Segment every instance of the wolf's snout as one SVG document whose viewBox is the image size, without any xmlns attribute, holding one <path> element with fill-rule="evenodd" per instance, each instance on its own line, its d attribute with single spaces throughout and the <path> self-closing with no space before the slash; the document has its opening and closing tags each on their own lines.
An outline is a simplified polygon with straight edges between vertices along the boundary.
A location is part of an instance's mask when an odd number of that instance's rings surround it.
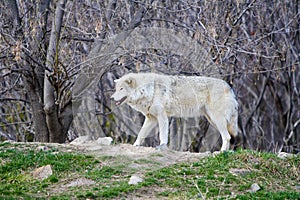
<svg viewBox="0 0 300 200">
<path fill-rule="evenodd" d="M 116 104 L 117 106 L 122 104 L 127 98 L 127 96 L 125 96 L 119 100 L 116 101 Z"/>
<path fill-rule="evenodd" d="M 127 96 L 125 96 L 120 99 L 117 97 L 116 99 L 115 94 L 115 93 L 109 98 L 114 101 L 116 102 L 114 103 L 118 106 L 122 104 L 127 98 Z"/>
<path fill-rule="evenodd" d="M 114 100 L 114 94 L 109 98 L 112 100 Z"/>
</svg>

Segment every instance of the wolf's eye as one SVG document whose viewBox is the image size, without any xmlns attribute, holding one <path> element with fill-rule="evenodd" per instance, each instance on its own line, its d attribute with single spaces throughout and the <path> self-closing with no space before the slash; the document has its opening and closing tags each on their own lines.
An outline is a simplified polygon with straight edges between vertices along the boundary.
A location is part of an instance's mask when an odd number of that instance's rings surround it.
<svg viewBox="0 0 300 200">
<path fill-rule="evenodd" d="M 125 88 L 120 88 L 120 91 L 124 89 Z"/>
</svg>

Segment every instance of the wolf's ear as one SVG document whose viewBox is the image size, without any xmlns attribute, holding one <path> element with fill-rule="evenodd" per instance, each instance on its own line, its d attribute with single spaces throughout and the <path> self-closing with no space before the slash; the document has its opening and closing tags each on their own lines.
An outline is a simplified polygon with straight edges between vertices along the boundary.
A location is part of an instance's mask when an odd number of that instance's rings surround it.
<svg viewBox="0 0 300 200">
<path fill-rule="evenodd" d="M 124 81 L 131 87 L 134 88 L 136 84 L 136 80 L 132 78 L 129 78 Z"/>
</svg>

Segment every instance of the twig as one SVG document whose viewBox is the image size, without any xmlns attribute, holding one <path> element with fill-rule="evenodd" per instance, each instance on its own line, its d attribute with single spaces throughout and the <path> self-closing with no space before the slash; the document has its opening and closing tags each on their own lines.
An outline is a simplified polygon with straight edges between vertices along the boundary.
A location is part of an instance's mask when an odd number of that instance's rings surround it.
<svg viewBox="0 0 300 200">
<path fill-rule="evenodd" d="M 236 25 L 239 20 L 240 20 L 247 10 L 251 9 L 250 8 L 256 0 L 253 0 L 241 13 L 238 17 L 233 23 L 234 27 Z"/>
<path fill-rule="evenodd" d="M 9 123 L 3 122 L 3 124 L 0 124 L 0 127 L 10 126 L 14 125 L 27 124 L 32 124 L 32 121 L 28 121 L 24 122 L 15 122 Z"/>
<path fill-rule="evenodd" d="M 19 101 L 29 104 L 30 102 L 24 99 L 18 98 L 0 98 L 0 102 L 7 101 Z"/>
<path fill-rule="evenodd" d="M 193 179 L 192 181 L 197 190 L 199 194 L 199 197 L 204 200 L 206 199 L 206 196 L 203 195 L 198 186 Z"/>
<path fill-rule="evenodd" d="M 286 144 L 290 139 L 291 139 L 294 134 L 294 131 L 296 127 L 300 124 L 300 118 L 293 124 L 293 128 L 290 133 L 288 137 L 283 139 Z"/>
<path fill-rule="evenodd" d="M 259 96 L 258 100 L 257 100 L 255 105 L 251 112 L 246 121 L 245 126 L 246 127 L 250 121 L 252 117 L 257 110 L 257 109 L 259 106 L 264 95 L 267 84 L 268 81 L 271 73 L 268 73 L 266 78 L 264 79 L 261 87 L 262 89 Z"/>
</svg>

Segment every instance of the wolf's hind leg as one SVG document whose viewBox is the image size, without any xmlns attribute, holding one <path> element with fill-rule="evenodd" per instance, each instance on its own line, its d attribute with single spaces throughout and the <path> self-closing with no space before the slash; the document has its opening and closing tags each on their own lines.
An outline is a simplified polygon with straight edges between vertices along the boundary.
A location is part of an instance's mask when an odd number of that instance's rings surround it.
<svg viewBox="0 0 300 200">
<path fill-rule="evenodd" d="M 232 115 L 230 119 L 227 123 L 227 128 L 228 130 L 230 135 L 234 137 L 237 137 L 238 135 L 238 118 L 237 111 L 233 114 Z"/>
<path fill-rule="evenodd" d="M 227 122 L 224 116 L 223 116 L 219 113 L 209 113 L 208 116 L 209 116 L 208 118 L 211 124 L 220 132 L 222 140 L 222 144 L 221 151 L 228 151 L 230 147 L 230 141 L 231 137 L 227 129 Z"/>
<path fill-rule="evenodd" d="M 148 137 L 151 132 L 156 125 L 157 123 L 157 119 L 153 116 L 146 116 L 145 119 L 144 123 L 142 127 L 134 144 L 132 145 L 136 146 L 140 146 L 144 139 Z"/>
</svg>

